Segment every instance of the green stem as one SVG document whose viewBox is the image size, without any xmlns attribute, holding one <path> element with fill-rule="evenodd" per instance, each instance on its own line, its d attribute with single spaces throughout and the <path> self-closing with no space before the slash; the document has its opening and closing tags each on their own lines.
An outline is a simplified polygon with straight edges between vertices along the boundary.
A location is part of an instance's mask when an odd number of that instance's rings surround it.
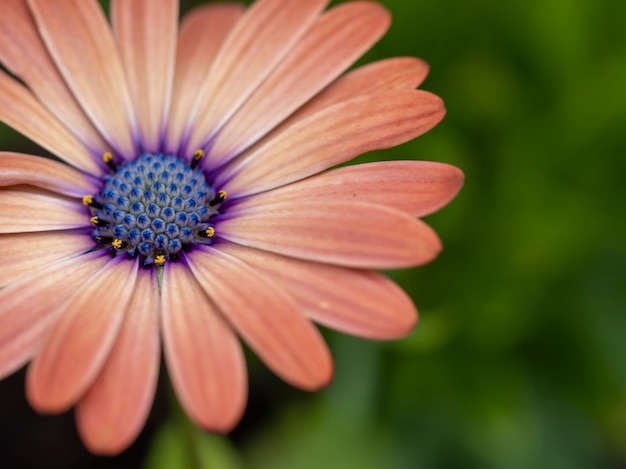
<svg viewBox="0 0 626 469">
<path fill-rule="evenodd" d="M 208 469 L 204 463 L 199 446 L 198 432 L 200 431 L 189 418 L 181 406 L 170 380 L 168 376 L 167 383 L 167 392 L 170 404 L 173 420 L 180 429 L 181 434 L 183 434 L 187 449 L 187 453 L 189 458 L 190 469 Z"/>
</svg>

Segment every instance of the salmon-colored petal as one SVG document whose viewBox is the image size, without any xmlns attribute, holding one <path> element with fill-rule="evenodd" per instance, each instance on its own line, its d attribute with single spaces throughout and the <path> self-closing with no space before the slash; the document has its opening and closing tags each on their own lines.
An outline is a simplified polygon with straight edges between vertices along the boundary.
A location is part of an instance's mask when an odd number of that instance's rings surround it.
<svg viewBox="0 0 626 469">
<path fill-rule="evenodd" d="M 95 252 L 65 260 L 47 267 L 0 290 L 0 348 L 0 378 L 3 378 L 25 364 L 39 348 L 44 334 L 59 311 L 59 307 L 83 284 L 107 262 L 108 257 L 99 252 Z"/>
<path fill-rule="evenodd" d="M 290 384 L 306 390 L 315 390 L 328 384 L 333 376 L 332 357 L 320 333 L 298 310 L 296 303 L 285 293 L 264 277 L 239 260 L 213 248 L 206 247 L 188 257 L 190 267 L 199 283 L 210 296 L 246 342 L 272 371 Z"/>
<path fill-rule="evenodd" d="M 352 2 L 337 6 L 319 18 L 284 60 L 260 86 L 251 97 L 224 127 L 211 145 L 211 150 L 206 161 L 213 167 L 220 165 L 245 149 L 270 130 L 332 81 L 370 48 L 386 31 L 390 24 L 390 15 L 380 4 L 367 2 Z"/>
<path fill-rule="evenodd" d="M 243 412 L 247 397 L 247 378 L 244 355 L 238 339 L 207 297 L 186 265 L 179 263 L 169 263 L 165 266 L 163 278 L 163 336 L 165 357 L 174 387 L 183 407 L 192 420 L 205 429 L 221 432 L 230 431 L 238 422 Z"/>
<path fill-rule="evenodd" d="M 410 57 L 397 57 L 383 60 L 362 66 L 341 77 L 331 84 L 301 107 L 268 134 L 263 137 L 253 148 L 259 147 L 275 137 L 297 122 L 329 106 L 361 96 L 396 90 L 411 90 L 417 88 L 427 76 L 430 67 L 423 60 Z"/>
<path fill-rule="evenodd" d="M 419 90 L 389 92 L 355 98 L 324 109 L 298 122 L 261 147 L 228 165 L 216 178 L 217 185 L 228 192 L 230 196 L 244 196 L 271 189 L 299 180 L 351 159 L 366 152 L 393 147 L 419 136 L 432 128 L 443 118 L 445 111 L 441 99 L 430 93 Z"/>
<path fill-rule="evenodd" d="M 6 124 L 68 163 L 93 175 L 102 175 L 102 169 L 85 145 L 79 142 L 25 87 L 0 70 L 0 121 Z"/>
<path fill-rule="evenodd" d="M 89 226 L 89 213 L 77 202 L 58 196 L 50 195 L 19 190 L 8 189 L 0 191 L 0 233 L 14 233 L 69 229 Z"/>
<path fill-rule="evenodd" d="M 135 110 L 143 149 L 152 152 L 158 151 L 168 115 L 175 66 L 178 19 L 178 0 L 112 0 L 110 10 L 112 23 Z"/>
<path fill-rule="evenodd" d="M 0 234 L 0 259 L 2 259 L 2 268 L 0 268 L 0 288 L 12 282 L 49 266 L 59 261 L 73 257 L 86 252 L 94 247 L 94 241 L 89 234 L 82 231 L 48 231 L 44 232 Z"/>
<path fill-rule="evenodd" d="M 3 0 L 0 18 L 0 61 L 16 76 L 26 83 L 47 109 L 61 121 L 73 134 L 96 154 L 101 154 L 107 150 L 107 146 L 102 138 L 76 101 L 57 69 L 40 37 L 31 14 L 24 0 Z"/>
<path fill-rule="evenodd" d="M 331 201 L 359 201 L 385 205 L 408 213 L 417 217 L 422 217 L 437 211 L 451 201 L 462 187 L 464 176 L 461 170 L 453 166 L 441 163 L 418 161 L 388 161 L 349 166 L 336 169 L 316 175 L 298 182 L 247 198 L 242 203 L 237 205 L 238 209 L 249 208 L 270 203 L 283 202 L 294 200 L 314 200 L 321 205 Z"/>
<path fill-rule="evenodd" d="M 159 337 L 160 298 L 155 271 L 140 269 L 132 297 L 124 318 L 118 337 L 102 370 L 87 393 L 80 401 L 76 410 L 76 419 L 79 432 L 87 448 L 95 454 L 115 455 L 123 451 L 134 441 L 144 425 L 150 411 L 156 389 L 160 362 Z"/>
<path fill-rule="evenodd" d="M 405 335 L 411 331 L 417 320 L 417 312 L 413 303 L 406 293 L 387 277 L 376 272 L 365 270 L 344 268 L 315 262 L 303 261 L 229 243 L 222 243 L 219 249 L 246 262 L 282 287 L 293 296 L 304 313 L 313 320 L 323 325 L 349 334 L 372 339 L 395 339 Z"/>
<path fill-rule="evenodd" d="M 45 158 L 30 155 L 6 152 L 0 152 L 0 166 L 2 170 L 0 174 L 0 186 L 5 186 L 25 184 L 39 187 L 73 197 L 78 197 L 98 191 L 99 185 L 96 180 L 64 164 Z"/>
<path fill-rule="evenodd" d="M 198 94 L 196 105 L 187 122 L 194 124 L 184 153 L 189 154 L 206 143 L 234 113 L 293 47 L 300 38 L 309 28 L 329 0 L 259 0 L 252 5 L 235 27 L 216 58 L 209 74 Z"/>
<path fill-rule="evenodd" d="M 32 12 L 42 37 L 61 74 L 85 111 L 100 132 L 118 153 L 127 158 L 134 156 L 135 148 L 132 131 L 136 128 L 130 96 L 115 41 L 104 14 L 96 0 L 28 0 Z"/>
<path fill-rule="evenodd" d="M 194 9 L 184 17 L 180 25 L 176 57 L 176 67 L 170 113 L 167 128 L 166 150 L 171 153 L 178 153 L 188 117 L 196 102 L 198 90 L 206 77 L 216 56 L 227 37 L 244 12 L 244 5 L 236 3 L 218 3 L 203 5 Z"/>
<path fill-rule="evenodd" d="M 314 201 L 296 201 L 284 203 L 277 203 L 242 211 L 230 210 L 224 219 L 216 222 L 215 226 L 218 236 L 233 242 L 303 259 L 361 268 L 384 269 L 404 268 L 423 264 L 434 259 L 441 249 L 441 244 L 435 232 L 423 222 L 405 213 L 376 204 L 336 201 L 320 204 Z"/>
<path fill-rule="evenodd" d="M 337 80 L 295 112 L 285 123 L 288 126 L 324 108 L 356 97 L 396 90 L 411 90 L 420 86 L 428 74 L 429 68 L 428 64 L 421 59 L 410 57 L 394 57 L 367 64 L 348 73 Z"/>
<path fill-rule="evenodd" d="M 27 398 L 34 409 L 40 412 L 53 413 L 63 412 L 76 403 L 89 387 L 102 367 L 116 338 L 135 283 L 139 261 L 131 261 L 121 256 L 110 261 L 72 296 L 63 307 L 60 315 L 44 345 L 31 364 L 27 372 L 26 389 Z"/>
</svg>

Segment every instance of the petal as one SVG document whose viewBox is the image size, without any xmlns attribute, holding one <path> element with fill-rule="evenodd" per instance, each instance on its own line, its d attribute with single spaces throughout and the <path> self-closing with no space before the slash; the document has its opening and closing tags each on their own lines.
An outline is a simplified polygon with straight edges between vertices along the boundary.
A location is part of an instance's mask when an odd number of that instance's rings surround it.
<svg viewBox="0 0 626 469">
<path fill-rule="evenodd" d="M 66 126 L 80 140 L 96 154 L 101 154 L 107 150 L 107 145 L 83 111 L 77 102 L 57 69 L 39 35 L 36 25 L 24 0 L 3 0 L 0 18 L 0 60 L 15 76 L 20 78 L 33 92 L 48 110 Z"/>
<path fill-rule="evenodd" d="M 237 205 L 238 209 L 249 208 L 270 203 L 283 202 L 294 200 L 314 200 L 321 205 L 331 201 L 356 201 L 380 204 L 406 212 L 416 217 L 422 217 L 437 211 L 451 201 L 462 187 L 464 177 L 462 171 L 453 166 L 441 163 L 418 161 L 388 161 L 349 166 L 336 169 L 263 193 L 245 199 L 242 203 Z"/>
<path fill-rule="evenodd" d="M 163 334 L 165 357 L 173 385 L 183 407 L 192 420 L 207 430 L 222 432 L 230 431 L 239 421 L 244 410 L 247 397 L 247 379 L 244 355 L 239 341 L 229 326 L 216 310 L 185 265 L 172 262 L 165 265 L 163 280 Z"/>
<path fill-rule="evenodd" d="M 8 189 L 0 191 L 0 233 L 13 233 L 68 229 L 89 226 L 89 212 L 78 203 L 62 197 L 40 193 Z"/>
<path fill-rule="evenodd" d="M 135 148 L 131 131 L 135 126 L 131 102 L 125 77 L 114 39 L 104 14 L 96 0 L 29 0 L 30 7 L 42 37 L 61 74 L 87 114 L 101 133 L 117 152 L 127 158 L 134 156 Z"/>
<path fill-rule="evenodd" d="M 390 24 L 390 15 L 380 4 L 366 2 L 355 2 L 340 5 L 321 16 L 285 59 L 259 87 L 248 101 L 242 106 L 234 117 L 228 122 L 212 144 L 207 162 L 213 167 L 220 165 L 248 147 L 261 136 L 274 127 L 332 81 L 370 48 L 386 31 Z"/>
<path fill-rule="evenodd" d="M 250 7 L 232 32 L 216 58 L 215 63 L 198 94 L 196 105 L 187 122 L 194 124 L 184 153 L 189 154 L 204 145 L 234 113 L 280 62 L 308 29 L 329 0 L 259 0 Z"/>
<path fill-rule="evenodd" d="M 109 259 L 100 252 L 95 252 L 72 258 L 47 267 L 0 290 L 0 359 L 0 379 L 21 367 L 39 349 L 43 335 L 59 311 L 59 307 L 82 284 L 101 268 Z"/>
<path fill-rule="evenodd" d="M 188 257 L 190 268 L 200 284 L 247 343 L 269 368 L 283 379 L 293 385 L 306 390 L 314 390 L 327 385 L 331 381 L 333 374 L 332 357 L 320 333 L 298 310 L 296 304 L 290 297 L 244 263 L 231 256 L 212 248 L 202 248 L 198 253 Z"/>
<path fill-rule="evenodd" d="M 28 369 L 26 383 L 26 391 L 29 402 L 34 409 L 43 413 L 58 413 L 66 410 L 77 402 L 96 377 L 105 361 L 117 335 L 134 286 L 139 262 L 128 260 L 124 255 L 111 260 L 73 295 L 62 307 L 62 311 L 49 336 Z"/>
<path fill-rule="evenodd" d="M 351 99 L 355 97 L 395 90 L 411 90 L 419 87 L 428 74 L 429 68 L 428 64 L 421 59 L 410 57 L 394 57 L 367 64 L 352 71 L 337 80 L 308 102 L 292 115 L 285 124 L 290 125 L 326 107 Z"/>
<path fill-rule="evenodd" d="M 298 202 L 277 203 L 242 211 L 229 210 L 228 217 L 217 222 L 215 226 L 218 236 L 233 242 L 303 259 L 361 268 L 382 269 L 406 268 L 426 263 L 434 259 L 441 249 L 441 244 L 435 232 L 422 221 L 402 212 L 379 205 L 359 202 L 329 202 L 321 205 L 314 201 L 296 201 Z"/>
<path fill-rule="evenodd" d="M 339 267 L 313 262 L 303 261 L 229 243 L 224 243 L 219 246 L 220 250 L 240 259 L 262 272 L 264 276 L 277 283 L 293 296 L 305 314 L 313 320 L 323 325 L 349 334 L 371 339 L 395 339 L 403 336 L 411 331 L 417 320 L 417 312 L 413 303 L 406 293 L 387 277 L 376 272 Z"/>
<path fill-rule="evenodd" d="M 170 113 L 167 128 L 167 141 L 166 146 L 169 153 L 178 153 L 187 120 L 197 98 L 197 92 L 205 79 L 216 56 L 227 37 L 244 12 L 243 4 L 218 3 L 203 5 L 194 9 L 183 18 L 180 27 L 176 57 L 176 67 Z"/>
<path fill-rule="evenodd" d="M 160 362 L 159 341 L 159 319 L 160 299 L 157 279 L 153 270 L 140 270 L 131 301 L 125 314 L 119 335 L 102 370 L 89 390 L 79 403 L 76 410 L 76 419 L 79 432 L 87 448 L 94 453 L 106 455 L 115 455 L 123 451 L 134 441 L 144 425 L 150 411 L 156 389 Z"/>
<path fill-rule="evenodd" d="M 178 0 L 112 0 L 110 10 L 112 23 L 133 102 L 143 149 L 152 152 L 158 151 L 168 115 L 175 66 L 178 17 Z"/>
<path fill-rule="evenodd" d="M 427 76 L 430 67 L 423 60 L 410 57 L 397 57 L 383 60 L 362 66 L 339 78 L 301 107 L 273 130 L 256 143 L 255 147 L 261 146 L 267 141 L 272 139 L 297 122 L 329 106 L 361 96 L 396 90 L 412 90 L 419 86 Z"/>
<path fill-rule="evenodd" d="M 82 144 L 47 110 L 41 104 L 27 89 L 4 73 L 0 71 L 0 120 L 25 136 L 70 164 L 94 175 L 102 175 L 102 170 L 88 149 Z"/>
<path fill-rule="evenodd" d="M 236 160 L 216 177 L 217 185 L 228 192 L 230 196 L 244 196 L 281 186 L 317 173 L 367 152 L 392 147 L 413 139 L 431 129 L 442 119 L 445 112 L 441 99 L 430 93 L 419 90 L 406 91 L 395 91 L 360 97 L 331 106 L 298 122 L 242 159 Z"/>
<path fill-rule="evenodd" d="M 46 232 L 0 234 L 0 257 L 2 261 L 2 267 L 0 271 L 0 288 L 23 277 L 30 275 L 57 262 L 85 253 L 94 247 L 94 241 L 89 234 L 82 231 L 50 231 Z"/>
<path fill-rule="evenodd" d="M 4 152 L 0 152 L 0 186 L 5 186 L 25 184 L 39 187 L 68 196 L 78 197 L 99 191 L 99 187 L 95 180 L 76 170 L 64 164 L 45 158 L 23 154 Z"/>
</svg>

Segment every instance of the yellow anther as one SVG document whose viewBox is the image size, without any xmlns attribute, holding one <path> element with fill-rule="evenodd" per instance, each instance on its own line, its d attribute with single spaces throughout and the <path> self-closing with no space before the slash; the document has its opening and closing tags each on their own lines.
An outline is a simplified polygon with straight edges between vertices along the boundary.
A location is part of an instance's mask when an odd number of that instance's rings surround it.
<svg viewBox="0 0 626 469">
<path fill-rule="evenodd" d="M 114 239 L 111 244 L 115 249 L 119 249 L 122 248 L 123 244 L 123 241 L 119 239 Z"/>
<path fill-rule="evenodd" d="M 194 153 L 190 166 L 194 170 L 198 165 L 200 161 L 204 156 L 205 154 L 203 150 L 199 149 L 194 152 Z"/>
<path fill-rule="evenodd" d="M 90 218 L 90 222 L 91 222 L 93 226 L 98 227 L 103 227 L 108 225 L 109 223 L 108 221 L 101 219 L 97 216 L 94 216 Z"/>
<path fill-rule="evenodd" d="M 215 235 L 215 231 L 214 227 L 208 227 L 205 231 L 206 237 L 209 238 L 213 238 Z"/>
<path fill-rule="evenodd" d="M 112 172 L 116 172 L 118 168 L 117 165 L 114 160 L 113 155 L 111 152 L 105 152 L 102 157 L 103 162 L 105 163 Z"/>
<path fill-rule="evenodd" d="M 166 258 L 164 254 L 159 254 L 155 256 L 154 261 L 155 265 L 160 266 L 164 265 L 166 261 Z"/>
<path fill-rule="evenodd" d="M 220 190 L 209 202 L 210 207 L 211 206 L 215 206 L 222 203 L 226 199 L 227 195 L 227 194 L 225 190 Z"/>
<path fill-rule="evenodd" d="M 95 200 L 93 196 L 91 195 L 85 195 L 82 199 L 82 201 L 83 205 L 91 207 L 95 209 L 102 209 L 103 205 Z"/>
</svg>

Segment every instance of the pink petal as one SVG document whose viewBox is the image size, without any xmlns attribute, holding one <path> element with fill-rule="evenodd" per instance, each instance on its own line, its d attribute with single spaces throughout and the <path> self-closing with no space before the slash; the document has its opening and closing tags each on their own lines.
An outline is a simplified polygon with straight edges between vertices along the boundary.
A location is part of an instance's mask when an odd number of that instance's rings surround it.
<svg viewBox="0 0 626 469">
<path fill-rule="evenodd" d="M 47 110 L 41 104 L 26 88 L 0 70 L 0 120 L 36 143 L 53 153 L 61 159 L 76 167 L 95 175 L 100 175 L 102 170 L 88 149 L 81 143 Z"/>
<path fill-rule="evenodd" d="M 220 165 L 245 149 L 274 127 L 332 81 L 370 48 L 386 31 L 390 24 L 390 15 L 380 4 L 365 2 L 355 2 L 340 5 L 321 16 L 285 59 L 259 87 L 251 97 L 225 126 L 212 144 L 207 162 L 213 167 Z"/>
<path fill-rule="evenodd" d="M 297 122 L 329 106 L 361 96 L 396 90 L 411 90 L 417 88 L 427 76 L 430 67 L 423 60 L 410 57 L 395 57 L 368 64 L 354 70 L 339 78 L 305 104 L 269 133 L 256 143 L 255 147 L 261 146 L 267 141 L 272 139 Z"/>
<path fill-rule="evenodd" d="M 0 271 L 0 287 L 32 274 L 57 262 L 65 260 L 86 252 L 94 247 L 94 241 L 89 234 L 79 231 L 49 231 L 43 232 L 4 234 L 0 235 L 0 257 L 2 261 L 2 267 Z"/>
<path fill-rule="evenodd" d="M 296 303 L 280 289 L 242 262 L 214 248 L 203 248 L 199 251 L 188 257 L 189 266 L 200 284 L 246 342 L 270 369 L 290 384 L 306 390 L 314 390 L 327 385 L 331 381 L 333 373 L 332 357 L 320 333 L 298 310 Z"/>
<path fill-rule="evenodd" d="M 89 226 L 89 212 L 80 204 L 64 197 L 32 192 L 25 190 L 7 190 L 0 190 L 0 233 L 14 233 L 69 229 Z"/>
<path fill-rule="evenodd" d="M 45 158 L 23 154 L 4 152 L 0 152 L 0 166 L 2 170 L 0 174 L 0 186 L 5 186 L 25 184 L 39 187 L 69 196 L 78 197 L 99 191 L 99 187 L 95 180 L 76 170 L 64 164 Z"/>
<path fill-rule="evenodd" d="M 323 204 L 312 201 L 296 201 L 271 204 L 248 210 L 229 210 L 228 217 L 217 222 L 215 226 L 218 236 L 236 243 L 302 259 L 368 269 L 390 269 L 410 267 L 426 263 L 434 259 L 441 249 L 441 244 L 435 232 L 423 222 L 405 213 L 379 205 L 360 202 L 331 201 Z"/>
<path fill-rule="evenodd" d="M 194 9 L 183 18 L 180 27 L 176 57 L 176 67 L 169 121 L 167 127 L 167 139 L 166 146 L 169 152 L 178 153 L 187 120 L 197 98 L 197 92 L 208 73 L 216 55 L 229 34 L 244 12 L 244 6 L 236 3 L 218 3 L 202 5 Z"/>
<path fill-rule="evenodd" d="M 451 201 L 462 187 L 464 177 L 462 171 L 453 166 L 441 163 L 417 161 L 390 161 L 364 164 L 339 168 L 263 193 L 252 196 L 237 205 L 238 209 L 249 208 L 270 203 L 283 202 L 294 200 L 314 200 L 320 204 L 325 204 L 329 201 L 356 201 L 380 204 L 406 212 L 416 217 L 422 217 L 437 211 Z"/>
<path fill-rule="evenodd" d="M 280 62 L 308 29 L 329 0 L 259 0 L 252 5 L 238 23 L 219 53 L 209 74 L 197 96 L 197 103 L 187 122 L 193 122 L 193 128 L 184 153 L 189 154 L 204 145 L 234 113 Z"/>
<path fill-rule="evenodd" d="M 112 23 L 134 106 L 141 137 L 142 148 L 148 151 L 155 152 L 159 150 L 161 136 L 165 128 L 170 103 L 176 56 L 176 47 L 178 20 L 178 0 L 112 0 L 110 10 Z"/>
<path fill-rule="evenodd" d="M 0 18 L 0 60 L 13 74 L 21 79 L 33 92 L 48 110 L 66 126 L 80 140 L 96 154 L 101 154 L 107 150 L 106 144 L 78 104 L 57 69 L 40 37 L 31 14 L 24 0 L 3 0 Z"/>
<path fill-rule="evenodd" d="M 159 325 L 160 298 L 157 279 L 154 272 L 140 269 L 133 295 L 125 315 L 118 337 L 102 370 L 87 393 L 80 401 L 76 410 L 76 415 L 78 430 L 87 448 L 94 453 L 108 455 L 115 455 L 123 451 L 134 441 L 144 425 L 150 411 L 156 389 L 160 362 Z"/>
<path fill-rule="evenodd" d="M 230 431 L 238 422 L 243 412 L 247 397 L 247 379 L 244 355 L 238 339 L 200 287 L 193 275 L 185 265 L 173 262 L 166 264 L 163 277 L 163 335 L 165 356 L 172 383 L 183 407 L 192 420 L 205 429 L 221 432 Z"/>
<path fill-rule="evenodd" d="M 124 257 L 119 257 L 112 260 L 79 289 L 62 307 L 60 315 L 45 343 L 29 367 L 26 382 L 27 397 L 32 407 L 39 412 L 52 413 L 63 412 L 76 403 L 92 383 L 103 365 L 115 341 L 134 287 L 138 266 L 138 261 L 131 261 Z"/>
<path fill-rule="evenodd" d="M 32 275 L 24 278 L 0 290 L 0 362 L 0 379 L 22 367 L 40 347 L 43 335 L 59 312 L 59 308 L 73 292 L 103 266 L 109 259 L 100 252 L 95 252 L 62 261 L 50 266 L 46 266 Z"/>
<path fill-rule="evenodd" d="M 96 0 L 29 0 L 30 7 L 42 37 L 61 74 L 87 114 L 101 133 L 122 156 L 129 158 L 135 155 L 135 147 L 131 130 L 135 128 L 132 104 L 115 42 L 105 16 Z"/>
<path fill-rule="evenodd" d="M 240 259 L 262 272 L 263 276 L 277 283 L 296 299 L 302 310 L 309 318 L 328 327 L 353 335 L 373 339 L 395 339 L 405 335 L 411 331 L 417 320 L 417 312 L 411 300 L 402 289 L 385 276 L 375 272 L 334 266 L 313 262 L 303 261 L 229 243 L 224 243 L 219 246 L 220 250 Z"/>
<path fill-rule="evenodd" d="M 432 128 L 442 119 L 445 112 L 441 99 L 430 93 L 419 90 L 395 91 L 360 97 L 328 107 L 298 122 L 242 159 L 237 160 L 217 176 L 217 185 L 228 192 L 230 196 L 244 196 L 275 188 L 320 172 L 332 166 L 348 161 L 361 154 L 398 145 L 419 136 Z"/>
<path fill-rule="evenodd" d="M 421 59 L 410 57 L 394 57 L 367 64 L 348 73 L 333 83 L 299 109 L 287 120 L 286 125 L 290 125 L 326 107 L 360 96 L 396 90 L 411 90 L 419 87 L 428 74 L 429 68 L 428 64 Z"/>
</svg>

